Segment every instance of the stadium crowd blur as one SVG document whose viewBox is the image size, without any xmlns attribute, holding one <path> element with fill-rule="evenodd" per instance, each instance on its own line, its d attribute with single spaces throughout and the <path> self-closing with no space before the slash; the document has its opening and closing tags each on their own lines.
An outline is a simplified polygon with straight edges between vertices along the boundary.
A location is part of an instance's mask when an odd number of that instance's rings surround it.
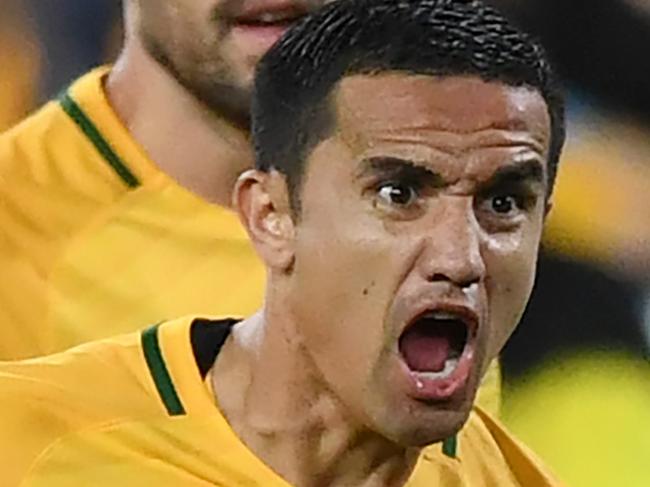
<svg viewBox="0 0 650 487">
<path fill-rule="evenodd" d="M 540 264 L 537 287 L 522 324 L 503 354 L 504 391 L 502 416 L 508 425 L 555 469 L 570 487 L 650 486 L 650 471 L 646 462 L 650 448 L 650 137 L 650 0 L 491 0 L 544 42 L 568 88 L 569 140 L 562 164 Z M 110 61 L 120 43 L 120 8 L 118 0 L 4 0 L 0 23 L 0 130 L 4 130 L 93 66 Z"/>
</svg>

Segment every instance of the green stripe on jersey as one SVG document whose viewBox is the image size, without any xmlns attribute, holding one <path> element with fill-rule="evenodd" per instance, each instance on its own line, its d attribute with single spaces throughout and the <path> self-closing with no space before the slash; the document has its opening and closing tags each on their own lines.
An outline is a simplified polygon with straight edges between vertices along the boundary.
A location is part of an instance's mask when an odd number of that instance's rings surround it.
<svg viewBox="0 0 650 487">
<path fill-rule="evenodd" d="M 132 188 L 140 186 L 140 182 L 116 153 L 94 124 L 77 103 L 73 99 L 68 92 L 64 92 L 59 98 L 59 103 L 64 111 L 74 122 L 81 130 L 91 142 L 100 154 L 123 181 L 128 186 Z"/>
<path fill-rule="evenodd" d="M 451 458 L 456 458 L 457 452 L 458 441 L 456 436 L 448 438 L 443 442 L 442 450 L 445 455 Z"/>
<path fill-rule="evenodd" d="M 160 397 L 168 412 L 172 416 L 182 415 L 185 414 L 185 410 L 177 393 L 161 352 L 158 335 L 158 324 L 143 331 L 141 335 L 141 344 L 149 370 L 153 379 Z"/>
</svg>

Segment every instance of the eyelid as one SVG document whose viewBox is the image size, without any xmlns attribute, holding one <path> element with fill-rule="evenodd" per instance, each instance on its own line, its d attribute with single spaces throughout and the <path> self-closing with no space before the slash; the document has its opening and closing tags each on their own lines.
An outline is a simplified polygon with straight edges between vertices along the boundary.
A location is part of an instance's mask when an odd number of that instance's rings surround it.
<svg viewBox="0 0 650 487">
<path fill-rule="evenodd" d="M 443 184 L 442 178 L 425 165 L 412 161 L 391 157 L 374 157 L 366 160 L 358 176 L 364 179 L 368 178 L 374 180 L 384 180 L 409 181 L 413 184 L 439 186 Z"/>
<path fill-rule="evenodd" d="M 487 213 L 492 215 L 490 218 L 494 220 L 511 221 L 517 220 L 534 209 L 539 200 L 539 195 L 533 191 L 523 192 L 510 191 L 510 192 L 505 191 L 503 192 L 494 192 L 483 197 L 478 206 L 483 207 Z M 501 196 L 515 198 L 515 205 L 512 211 L 507 213 L 501 213 L 496 211 L 491 207 L 492 199 Z"/>
<path fill-rule="evenodd" d="M 419 178 L 414 178 L 407 175 L 384 175 L 376 178 L 371 187 L 377 190 L 388 185 L 400 185 L 408 187 L 418 192 L 423 188 L 424 182 Z"/>
<path fill-rule="evenodd" d="M 380 181 L 374 185 L 374 191 L 378 193 L 383 188 L 390 186 L 401 186 L 406 188 L 414 192 L 414 197 L 419 198 L 422 187 L 418 182 L 412 183 L 408 181 L 392 179 L 389 180 L 384 180 Z"/>
<path fill-rule="evenodd" d="M 494 195 L 506 195 L 511 194 L 520 195 L 526 197 L 539 197 L 543 192 L 543 185 L 537 181 L 529 180 L 523 180 L 519 181 L 513 181 L 503 182 L 485 187 L 480 190 L 479 194 L 486 198 Z"/>
</svg>

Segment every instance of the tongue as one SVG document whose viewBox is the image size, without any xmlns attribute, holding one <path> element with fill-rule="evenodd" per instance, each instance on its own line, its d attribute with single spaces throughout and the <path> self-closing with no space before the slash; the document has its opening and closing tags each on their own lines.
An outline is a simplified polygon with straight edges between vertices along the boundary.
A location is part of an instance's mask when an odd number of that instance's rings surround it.
<svg viewBox="0 0 650 487">
<path fill-rule="evenodd" d="M 439 372 L 443 370 L 447 359 L 449 357 L 451 346 L 449 338 L 445 334 L 425 333 L 417 327 L 407 331 L 400 341 L 400 350 L 407 364 L 411 370 L 421 372 Z"/>
</svg>

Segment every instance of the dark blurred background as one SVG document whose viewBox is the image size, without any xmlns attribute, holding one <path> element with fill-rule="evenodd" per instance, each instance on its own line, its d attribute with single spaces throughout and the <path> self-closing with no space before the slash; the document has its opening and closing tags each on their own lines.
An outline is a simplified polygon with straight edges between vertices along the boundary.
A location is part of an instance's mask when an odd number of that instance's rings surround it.
<svg viewBox="0 0 650 487">
<path fill-rule="evenodd" d="M 504 380 L 503 420 L 551 465 L 570 486 L 650 486 L 650 468 L 645 464 L 650 452 L 650 377 L 648 363 L 650 343 L 650 81 L 650 0 L 491 0 L 517 22 L 542 40 L 564 81 L 568 94 L 569 138 L 559 174 L 553 209 L 548 221 L 536 290 L 525 317 L 502 356 Z M 119 51 L 121 39 L 121 8 L 117 0 L 4 0 L 0 24 L 0 130 L 10 126 L 90 68 L 111 61 Z"/>
</svg>

